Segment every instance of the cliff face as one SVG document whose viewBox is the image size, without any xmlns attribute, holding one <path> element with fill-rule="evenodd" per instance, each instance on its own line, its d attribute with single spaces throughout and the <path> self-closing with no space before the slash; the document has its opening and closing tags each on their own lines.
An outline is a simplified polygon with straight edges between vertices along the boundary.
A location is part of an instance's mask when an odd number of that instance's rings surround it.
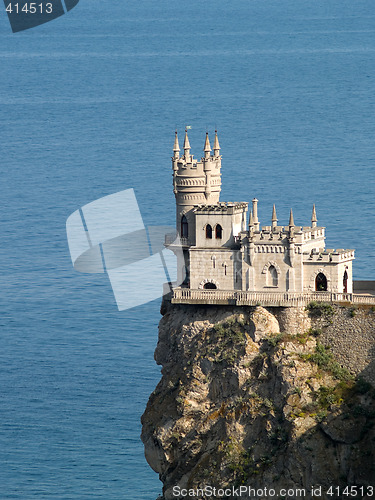
<svg viewBox="0 0 375 500">
<path fill-rule="evenodd" d="M 178 498 L 173 492 L 173 487 L 193 489 L 209 485 L 221 488 L 229 486 L 250 485 L 255 488 L 271 487 L 275 489 L 303 487 L 309 492 L 312 485 L 320 485 L 326 490 L 331 486 L 367 486 L 375 483 L 375 390 L 367 381 L 354 379 L 352 375 L 360 366 L 347 363 L 352 374 L 335 360 L 344 364 L 346 352 L 337 336 L 341 335 L 345 341 L 350 332 L 341 322 L 344 317 L 361 324 L 368 334 L 368 342 L 360 356 L 368 373 L 373 374 L 371 362 L 371 339 L 374 335 L 375 314 L 372 310 L 353 313 L 345 308 L 312 306 L 309 313 L 303 310 L 277 310 L 270 312 L 263 308 L 165 305 L 159 328 L 159 339 L 155 355 L 156 362 L 162 365 L 162 379 L 151 396 L 142 419 L 142 438 L 148 463 L 160 475 L 165 499 Z M 324 345 L 336 329 L 336 351 L 332 351 Z M 336 498 L 322 494 L 321 498 Z"/>
</svg>

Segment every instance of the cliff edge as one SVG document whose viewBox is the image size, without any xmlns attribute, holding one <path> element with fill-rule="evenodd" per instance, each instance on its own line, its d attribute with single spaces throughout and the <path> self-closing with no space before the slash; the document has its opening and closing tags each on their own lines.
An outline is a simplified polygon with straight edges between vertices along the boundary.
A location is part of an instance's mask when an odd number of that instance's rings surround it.
<svg viewBox="0 0 375 500">
<path fill-rule="evenodd" d="M 247 307 L 171 305 L 165 301 L 159 328 L 159 339 L 155 354 L 155 361 L 162 366 L 162 379 L 151 395 L 142 419 L 142 438 L 148 463 L 158 473 L 163 485 L 163 499 L 187 498 L 180 493 L 184 488 L 193 492 L 207 486 L 221 488 L 249 485 L 264 492 L 263 496 L 246 493 L 241 498 L 269 498 L 264 487 L 276 490 L 306 488 L 305 498 L 311 498 L 311 486 L 322 486 L 322 499 L 342 498 L 343 488 L 354 486 L 361 489 L 355 498 L 372 498 L 364 488 L 375 485 L 375 394 L 374 383 L 375 313 L 371 308 L 358 309 L 311 303 L 308 309 Z M 341 488 L 338 496 L 326 494 L 330 487 Z M 285 499 L 301 498 L 289 494 Z M 240 498 L 228 495 L 224 498 Z"/>
</svg>

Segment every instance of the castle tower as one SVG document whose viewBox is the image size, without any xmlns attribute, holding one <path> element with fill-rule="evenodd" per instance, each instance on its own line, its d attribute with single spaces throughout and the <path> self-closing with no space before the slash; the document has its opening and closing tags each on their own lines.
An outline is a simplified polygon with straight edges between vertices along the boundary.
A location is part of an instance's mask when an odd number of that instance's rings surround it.
<svg viewBox="0 0 375 500">
<path fill-rule="evenodd" d="M 177 134 L 176 132 L 172 161 L 174 194 L 176 198 L 176 228 L 182 238 L 189 240 L 189 245 L 195 245 L 194 236 L 195 232 L 194 219 L 191 215 L 191 211 L 195 205 L 214 205 L 218 203 L 221 189 L 221 163 L 220 148 L 216 132 L 215 132 L 214 155 L 211 155 L 211 148 L 207 132 L 203 149 L 204 155 L 199 162 L 190 153 L 191 148 L 188 136 L 187 130 L 185 130 L 185 136 L 183 148 L 184 152 L 183 156 L 179 155 L 179 148 Z"/>
</svg>

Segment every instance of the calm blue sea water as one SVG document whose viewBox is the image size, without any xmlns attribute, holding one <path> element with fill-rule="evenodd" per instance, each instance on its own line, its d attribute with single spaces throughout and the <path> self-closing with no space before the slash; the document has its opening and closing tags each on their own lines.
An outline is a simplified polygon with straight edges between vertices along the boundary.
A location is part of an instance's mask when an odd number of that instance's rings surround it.
<svg viewBox="0 0 375 500">
<path fill-rule="evenodd" d="M 124 2 L 85 0 L 64 17 L 36 29 L 13 35 L 3 11 L 0 17 L 1 218 L 0 346 L 0 499 L 62 499 L 153 500 L 160 491 L 160 482 L 144 460 L 140 435 L 140 416 L 161 374 L 153 359 L 159 316 L 159 301 L 119 313 L 105 276 L 78 274 L 72 269 L 65 236 L 65 219 L 83 204 L 126 188 L 134 187 L 146 225 L 173 224 L 174 210 L 170 164 L 174 128 L 192 125 L 190 140 L 196 157 L 201 155 L 205 131 L 218 127 L 223 157 L 223 201 L 260 199 L 259 211 L 262 224 L 269 222 L 273 203 L 277 204 L 279 223 L 286 223 L 292 205 L 296 224 L 307 225 L 314 201 L 317 205 L 319 223 L 327 226 L 328 247 L 357 248 L 356 279 L 374 279 L 375 48 L 373 0 L 258 1 L 248 0 L 215 0 L 182 2 L 141 0 Z"/>
</svg>

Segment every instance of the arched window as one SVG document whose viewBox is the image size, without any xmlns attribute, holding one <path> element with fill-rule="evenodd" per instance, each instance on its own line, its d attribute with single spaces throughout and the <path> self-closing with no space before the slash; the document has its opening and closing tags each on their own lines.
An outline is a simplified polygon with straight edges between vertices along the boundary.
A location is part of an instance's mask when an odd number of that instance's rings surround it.
<svg viewBox="0 0 375 500">
<path fill-rule="evenodd" d="M 222 239 L 222 229 L 221 225 L 217 224 L 215 230 L 215 235 L 216 239 Z"/>
<path fill-rule="evenodd" d="M 204 285 L 204 289 L 217 289 L 216 285 L 213 283 L 209 282 Z"/>
<path fill-rule="evenodd" d="M 268 268 L 268 276 L 267 274 L 268 282 L 268 286 L 272 286 L 277 287 L 278 285 L 278 276 L 276 268 L 272 265 Z"/>
<path fill-rule="evenodd" d="M 184 238 L 188 238 L 188 223 L 187 219 L 185 215 L 183 215 L 181 219 L 181 237 Z"/>
<path fill-rule="evenodd" d="M 212 228 L 210 224 L 207 224 L 206 227 L 205 231 L 206 233 L 206 238 L 208 239 L 212 239 Z"/>
<path fill-rule="evenodd" d="M 348 285 L 347 287 L 348 283 L 348 274 L 346 270 L 345 270 L 343 278 L 343 293 L 347 293 Z"/>
<path fill-rule="evenodd" d="M 318 291 L 327 291 L 327 280 L 326 276 L 322 273 L 319 273 L 316 278 L 315 283 L 315 290 Z"/>
</svg>

